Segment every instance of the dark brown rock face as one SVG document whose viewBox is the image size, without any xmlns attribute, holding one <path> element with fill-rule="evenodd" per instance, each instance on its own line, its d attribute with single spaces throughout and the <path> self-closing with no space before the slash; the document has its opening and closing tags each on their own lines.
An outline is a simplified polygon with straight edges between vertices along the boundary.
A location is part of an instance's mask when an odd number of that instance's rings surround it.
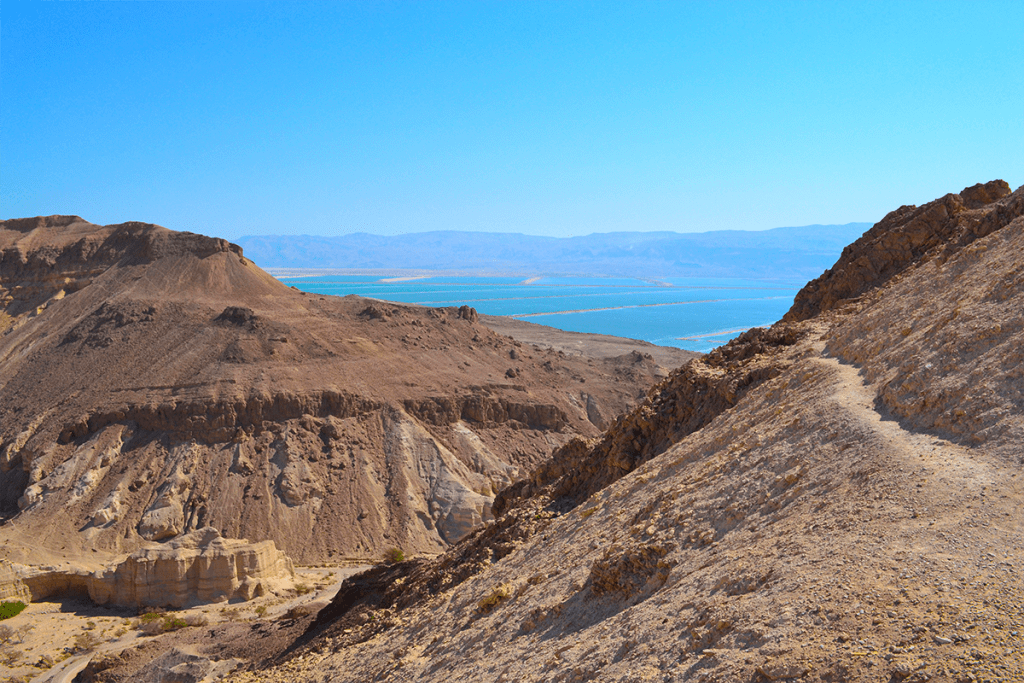
<svg viewBox="0 0 1024 683">
<path fill-rule="evenodd" d="M 903 206 L 890 213 L 855 242 L 845 248 L 836 265 L 805 286 L 797 295 L 793 306 L 783 319 L 787 321 L 807 320 L 822 311 L 832 309 L 881 285 L 930 254 L 928 258 L 950 253 L 1005 226 L 1019 214 L 1024 199 L 1012 191 L 1003 179 L 968 187 L 959 194 L 949 194 L 919 207 Z"/>
</svg>

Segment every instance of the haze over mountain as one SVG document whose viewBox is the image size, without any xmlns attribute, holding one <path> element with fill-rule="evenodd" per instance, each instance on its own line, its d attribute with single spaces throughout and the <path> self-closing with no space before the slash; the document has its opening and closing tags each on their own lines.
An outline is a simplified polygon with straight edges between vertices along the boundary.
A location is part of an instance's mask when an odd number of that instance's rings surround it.
<svg viewBox="0 0 1024 683">
<path fill-rule="evenodd" d="M 251 258 L 266 268 L 328 268 L 378 270 L 422 270 L 490 274 L 496 273 L 676 277 L 736 277 L 797 279 L 802 282 L 815 277 L 835 261 L 842 249 L 871 226 L 867 223 L 851 223 L 843 225 L 816 225 L 759 231 L 717 231 L 701 233 L 643 232 L 602 233 L 578 237 L 556 238 L 520 234 L 446 231 L 385 236 L 360 233 L 337 236 L 246 236 L 237 241 Z"/>
</svg>

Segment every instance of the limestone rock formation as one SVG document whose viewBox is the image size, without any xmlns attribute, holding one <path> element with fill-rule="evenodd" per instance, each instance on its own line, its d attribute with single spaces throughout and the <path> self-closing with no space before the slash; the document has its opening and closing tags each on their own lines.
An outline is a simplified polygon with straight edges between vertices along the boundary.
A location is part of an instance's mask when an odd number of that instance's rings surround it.
<svg viewBox="0 0 1024 683">
<path fill-rule="evenodd" d="M 3 569 L 11 568 L 0 579 L 15 594 L 24 595 L 35 601 L 55 597 L 82 596 L 100 605 L 164 607 L 180 608 L 192 605 L 238 599 L 246 600 L 289 587 L 294 577 L 294 569 L 290 560 L 269 541 L 253 543 L 243 540 L 222 538 L 216 529 L 203 527 L 163 544 L 152 544 L 136 551 L 114 566 L 96 570 L 25 567 L 15 568 L 8 562 Z"/>
<path fill-rule="evenodd" d="M 31 598 L 31 594 L 28 588 L 21 579 L 15 567 L 11 562 L 4 560 L 0 560 L 0 600 L 16 600 L 29 601 Z"/>
<path fill-rule="evenodd" d="M 98 604 L 149 605 L 181 607 L 189 604 L 222 601 L 238 598 L 245 600 L 270 592 L 293 578 L 294 572 L 291 561 L 269 541 L 255 543 L 234 539 L 223 539 L 215 529 L 204 528 L 186 534 L 159 547 L 139 549 L 113 569 L 98 574 L 90 585 L 90 598 Z"/>
</svg>

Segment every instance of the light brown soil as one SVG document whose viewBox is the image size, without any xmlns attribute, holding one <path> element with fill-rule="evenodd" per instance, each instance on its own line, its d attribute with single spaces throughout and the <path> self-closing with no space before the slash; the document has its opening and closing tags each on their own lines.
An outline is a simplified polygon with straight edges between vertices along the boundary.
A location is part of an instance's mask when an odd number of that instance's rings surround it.
<svg viewBox="0 0 1024 683">
<path fill-rule="evenodd" d="M 635 352 L 652 356 L 657 364 L 668 369 L 677 368 L 689 360 L 700 355 L 695 353 L 676 348 L 659 346 L 645 342 L 607 335 L 569 332 L 508 317 L 481 315 L 480 322 L 500 334 L 512 337 L 521 342 L 539 347 L 552 349 L 568 354 L 591 358 L 613 358 L 628 355 Z"/>
<path fill-rule="evenodd" d="M 153 635 L 140 630 L 140 610 L 98 607 L 83 597 L 30 603 L 21 614 L 3 623 L 19 634 L 1 648 L 13 658 L 9 664 L 0 664 L 0 681 L 19 678 L 47 683 L 65 678 L 69 682 L 75 678 L 72 671 L 86 669 L 81 679 L 91 679 L 89 663 L 102 666 L 105 681 L 132 681 L 139 670 L 172 648 L 182 648 L 215 660 L 237 659 L 242 662 L 264 658 L 288 648 L 307 626 L 320 607 L 335 593 L 344 579 L 363 570 L 366 566 L 298 567 L 296 581 L 302 593 L 291 591 L 283 595 L 266 595 L 247 602 L 220 603 L 159 613 L 161 618 L 172 617 L 193 623 L 206 624 Z"/>
</svg>

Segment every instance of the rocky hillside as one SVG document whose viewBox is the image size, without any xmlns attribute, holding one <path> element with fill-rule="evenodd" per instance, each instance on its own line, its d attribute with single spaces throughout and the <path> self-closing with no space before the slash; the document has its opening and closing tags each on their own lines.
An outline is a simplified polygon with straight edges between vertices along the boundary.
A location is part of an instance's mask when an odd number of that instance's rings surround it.
<svg viewBox="0 0 1024 683">
<path fill-rule="evenodd" d="M 395 546 L 408 553 L 441 551 L 489 518 L 493 495 L 572 437 L 596 435 L 608 420 L 632 406 L 664 371 L 650 356 L 639 352 L 598 359 L 525 345 L 482 326 L 474 310 L 405 307 L 361 299 L 306 295 L 268 276 L 228 242 L 140 223 L 97 226 L 76 217 L 56 216 L 0 222 L 0 529 L 6 559 L 26 564 L 71 562 L 99 570 L 151 541 L 164 541 L 209 526 L 227 538 L 269 540 L 298 562 L 377 557 Z"/>
<path fill-rule="evenodd" d="M 271 666 L 235 674 L 235 681 L 590 681 L 1017 681 L 1024 670 L 1024 488 L 1024 356 L 1024 191 L 997 180 L 927 204 L 897 209 L 846 250 L 837 265 L 804 289 L 784 322 L 746 335 L 673 373 L 598 438 L 570 441 L 527 477 L 502 491 L 495 502 L 496 522 L 474 533 L 436 560 L 405 563 L 350 579 L 306 636 Z"/>
</svg>

